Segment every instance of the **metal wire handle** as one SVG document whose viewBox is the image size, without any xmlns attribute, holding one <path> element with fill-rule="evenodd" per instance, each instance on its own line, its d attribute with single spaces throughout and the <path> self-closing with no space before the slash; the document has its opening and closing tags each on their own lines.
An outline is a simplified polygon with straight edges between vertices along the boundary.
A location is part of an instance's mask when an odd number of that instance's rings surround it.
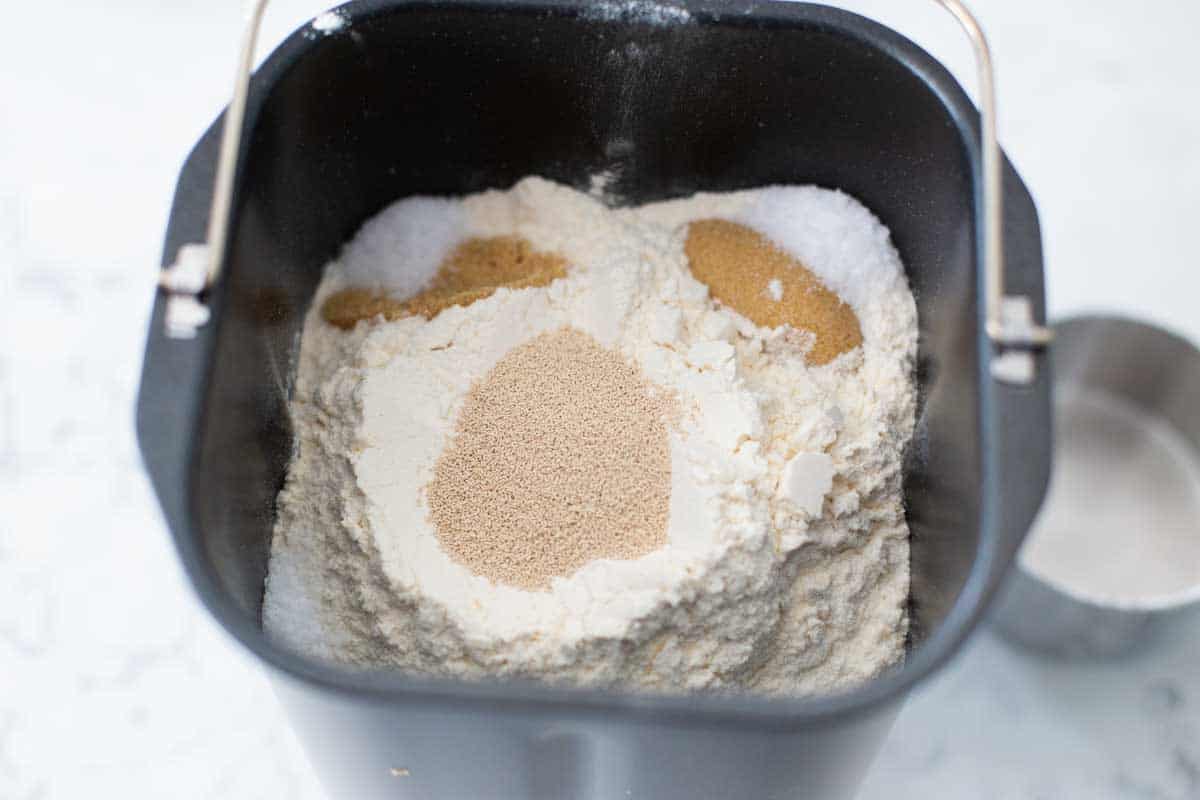
<svg viewBox="0 0 1200 800">
<path fill-rule="evenodd" d="M 261 25 L 269 0 L 253 0 L 243 37 L 232 99 L 224 117 L 213 196 L 205 244 L 186 244 L 181 247 L 173 264 L 163 270 L 159 283 L 161 288 L 169 294 L 165 317 L 166 334 L 172 338 L 193 339 L 200 328 L 209 321 L 210 312 L 200 299 L 200 295 L 215 284 L 221 274 L 231 218 L 231 209 L 236 168 L 239 160 L 249 88 Z"/>
<path fill-rule="evenodd" d="M 991 363 L 992 375 L 999 381 L 1020 385 L 1031 384 L 1036 378 L 1036 365 L 1033 352 L 1047 346 L 1053 339 L 1053 331 L 1035 322 L 1030 297 L 1006 294 L 1006 265 L 1003 242 L 1003 162 L 996 131 L 997 119 L 993 65 L 989 44 L 978 22 L 961 0 L 935 0 L 954 16 L 970 40 L 974 51 L 978 75 L 981 122 L 980 138 L 982 183 L 985 289 L 985 331 L 998 352 Z"/>
<path fill-rule="evenodd" d="M 1052 331 L 1034 321 L 1031 302 L 1028 297 L 1006 295 L 1003 226 L 1002 160 L 996 133 L 996 104 L 991 50 L 978 22 L 961 0 L 934 0 L 954 16 L 971 41 L 977 65 L 981 111 L 982 197 L 983 207 L 986 333 L 999 351 L 992 370 L 998 379 L 1013 383 L 1030 383 L 1036 377 L 1031 351 L 1042 348 L 1052 340 Z M 174 263 L 163 270 L 159 284 L 168 295 L 167 334 L 175 338 L 192 338 L 210 317 L 199 296 L 220 278 L 229 230 L 235 173 L 239 159 L 250 80 L 261 23 L 269 0 L 254 0 L 243 37 L 233 96 L 224 120 L 206 244 L 191 244 L 182 246 Z"/>
</svg>

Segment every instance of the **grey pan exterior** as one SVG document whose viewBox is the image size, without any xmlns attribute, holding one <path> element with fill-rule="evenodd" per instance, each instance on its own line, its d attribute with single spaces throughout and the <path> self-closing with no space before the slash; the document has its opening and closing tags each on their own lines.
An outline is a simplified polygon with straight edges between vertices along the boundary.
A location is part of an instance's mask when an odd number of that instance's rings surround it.
<svg viewBox="0 0 1200 800">
<path fill-rule="evenodd" d="M 691 20 L 669 25 L 637 13 L 601 13 L 586 3 L 411 3 L 366 0 L 343 7 L 351 24 L 333 37 L 297 32 L 274 53 L 254 78 L 225 277 L 212 293 L 213 322 L 192 342 L 164 338 L 162 297 L 155 299 L 138 408 L 139 439 L 145 462 L 189 577 L 203 602 L 229 632 L 264 662 L 331 796 L 367 798 L 738 798 L 850 797 L 912 686 L 945 663 L 977 624 L 1042 500 L 1050 465 L 1050 386 L 1046 368 L 1032 386 L 1016 388 L 991 381 L 981 310 L 978 227 L 978 116 L 963 91 L 940 65 L 901 36 L 853 14 L 817 5 L 683 2 Z M 804 699 L 696 695 L 680 697 L 548 688 L 531 683 L 464 684 L 388 673 L 348 673 L 279 648 L 264 636 L 258 618 L 273 509 L 292 441 L 285 407 L 300 321 L 323 265 L 363 221 L 389 201 L 410 193 L 460 193 L 504 185 L 529 172 L 585 187 L 589 176 L 606 168 L 619 177 L 613 189 L 630 202 L 774 183 L 814 183 L 842 188 L 866 202 L 892 230 L 918 300 L 922 328 L 918 432 L 907 461 L 906 497 L 913 536 L 912 642 L 905 666 L 844 695 Z M 1040 234 L 1033 202 L 1010 165 L 1005 166 L 1005 237 L 1010 291 L 1033 297 L 1037 319 L 1044 319 Z M 200 141 L 182 169 L 167 233 L 164 265 L 182 243 L 202 240 L 212 188 L 216 124 Z"/>
</svg>

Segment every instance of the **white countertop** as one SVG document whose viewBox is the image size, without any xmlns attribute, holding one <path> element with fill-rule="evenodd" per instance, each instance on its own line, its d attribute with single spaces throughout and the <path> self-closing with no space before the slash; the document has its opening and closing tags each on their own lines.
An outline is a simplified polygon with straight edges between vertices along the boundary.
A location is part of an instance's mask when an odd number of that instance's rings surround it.
<svg viewBox="0 0 1200 800">
<path fill-rule="evenodd" d="M 111 0 L 103 4 L 18 3 L 4 11 L 5 46 L 0 49 L 0 797 L 324 798 L 259 669 L 201 610 L 184 580 L 140 464 L 132 432 L 133 402 L 155 272 L 176 172 L 189 147 L 225 101 L 240 20 L 235 0 L 190 4 L 145 0 Z M 1200 74 L 1195 45 L 1200 6 L 1180 0 L 1141 4 L 1111 0 L 974 0 L 997 54 L 1003 143 L 1040 204 L 1052 312 L 1105 308 L 1150 318 L 1200 340 L 1200 268 L 1192 235 L 1200 218 Z M 1200 625 L 1194 615 L 1179 621 L 1162 645 L 1124 663 L 1086 668 L 1043 663 L 981 632 L 954 663 L 911 698 L 866 785 L 862 798 L 1133 798 L 1176 800 L 1200 797 Z M 846 2 L 910 34 L 972 84 L 970 53 L 949 18 L 928 2 Z M 319 1 L 277 0 L 268 20 L 268 43 L 321 9 Z"/>
</svg>

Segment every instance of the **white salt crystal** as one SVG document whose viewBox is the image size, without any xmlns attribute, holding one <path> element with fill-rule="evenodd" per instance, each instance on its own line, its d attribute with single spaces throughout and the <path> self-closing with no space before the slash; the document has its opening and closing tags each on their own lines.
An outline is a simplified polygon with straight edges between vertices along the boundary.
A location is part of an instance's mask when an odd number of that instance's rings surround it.
<svg viewBox="0 0 1200 800">
<path fill-rule="evenodd" d="M 879 287 L 892 285 L 902 277 L 901 263 L 889 239 L 888 231 L 866 207 L 846 194 L 811 186 L 797 187 L 771 187 L 756 192 L 752 200 L 737 216 L 736 220 L 760 232 L 800 261 L 828 287 L 842 297 L 862 318 L 875 300 L 884 295 Z"/>
<path fill-rule="evenodd" d="M 418 196 L 399 201 L 369 220 L 344 249 L 340 261 L 343 277 L 349 286 L 384 290 L 396 298 L 406 298 L 426 289 L 442 262 L 458 243 L 467 237 L 466 216 L 459 200 Z"/>
</svg>

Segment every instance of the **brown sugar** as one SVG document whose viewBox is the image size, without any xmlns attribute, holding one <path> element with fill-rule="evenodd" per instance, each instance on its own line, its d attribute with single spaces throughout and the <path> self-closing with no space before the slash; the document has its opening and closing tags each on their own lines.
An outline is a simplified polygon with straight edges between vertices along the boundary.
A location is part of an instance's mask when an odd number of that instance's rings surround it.
<svg viewBox="0 0 1200 800">
<path fill-rule="evenodd" d="M 532 591 L 548 589 L 552 578 L 568 576 L 595 559 L 636 559 L 665 545 L 671 484 L 671 460 L 667 426 L 671 402 L 653 393 L 638 369 L 579 330 L 566 328 L 539 336 L 509 353 L 467 393 L 452 439 L 435 465 L 434 476 L 426 491 L 431 520 L 442 547 L 456 561 L 489 580 Z"/>
<path fill-rule="evenodd" d="M 403 312 L 403 303 L 392 299 L 377 291 L 361 289 L 347 289 L 330 296 L 325 302 L 322 308 L 322 315 L 327 322 L 345 330 L 350 330 L 360 321 L 382 316 L 389 320 L 398 319 L 409 315 Z"/>
<path fill-rule="evenodd" d="M 519 289 L 546 286 L 555 279 L 565 277 L 567 261 L 559 255 L 538 252 L 525 238 L 514 236 L 469 239 L 461 243 L 441 264 L 429 288 L 412 297 L 399 301 L 377 291 L 358 289 L 345 290 L 328 298 L 321 311 L 326 321 L 342 329 L 352 329 L 359 321 L 380 316 L 389 321 L 417 315 L 430 319 L 450 306 L 467 305 L 490 296 L 499 288 Z"/>
<path fill-rule="evenodd" d="M 691 271 L 696 279 L 707 285 L 714 299 L 728 306 L 760 326 L 772 328 L 785 324 L 814 334 L 816 340 L 806 359 L 811 364 L 822 365 L 861 345 L 862 335 L 859 321 L 852 308 L 826 286 L 809 270 L 754 229 L 723 219 L 706 219 L 690 223 L 685 248 Z"/>
</svg>

